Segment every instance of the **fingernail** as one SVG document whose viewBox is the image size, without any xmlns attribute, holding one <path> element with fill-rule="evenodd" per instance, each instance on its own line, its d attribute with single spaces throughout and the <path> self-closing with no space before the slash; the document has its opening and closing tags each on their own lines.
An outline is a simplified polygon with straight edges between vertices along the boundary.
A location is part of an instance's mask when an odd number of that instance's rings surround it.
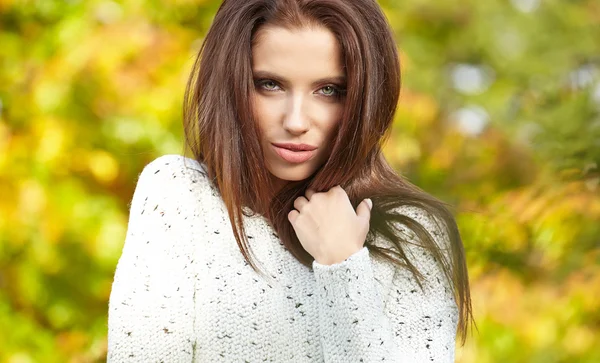
<svg viewBox="0 0 600 363">
<path fill-rule="evenodd" d="M 372 200 L 369 198 L 366 199 L 366 200 L 370 210 L 372 210 L 373 204 Z"/>
</svg>

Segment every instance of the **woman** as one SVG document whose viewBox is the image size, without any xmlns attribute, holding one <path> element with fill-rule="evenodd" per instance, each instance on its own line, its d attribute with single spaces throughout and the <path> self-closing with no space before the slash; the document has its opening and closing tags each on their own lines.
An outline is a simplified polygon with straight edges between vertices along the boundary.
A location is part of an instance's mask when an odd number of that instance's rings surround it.
<svg viewBox="0 0 600 363">
<path fill-rule="evenodd" d="M 142 170 L 132 201 L 126 241 L 115 274 L 109 306 L 108 361 L 121 362 L 453 362 L 457 327 L 464 339 L 471 312 L 468 280 L 463 248 L 454 219 L 442 203 L 398 176 L 382 157 L 381 144 L 389 131 L 399 95 L 400 78 L 398 56 L 390 27 L 375 0 L 226 0 L 220 7 L 200 51 L 187 87 L 184 109 L 186 140 L 194 158 L 169 155 L 154 160 Z"/>
</svg>

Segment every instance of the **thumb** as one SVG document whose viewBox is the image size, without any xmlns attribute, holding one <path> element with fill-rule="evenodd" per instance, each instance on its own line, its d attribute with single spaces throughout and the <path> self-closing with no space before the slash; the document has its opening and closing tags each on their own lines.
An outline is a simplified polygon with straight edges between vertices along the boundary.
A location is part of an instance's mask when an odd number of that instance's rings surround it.
<svg viewBox="0 0 600 363">
<path fill-rule="evenodd" d="M 367 198 L 362 201 L 358 206 L 356 212 L 357 216 L 361 217 L 366 218 L 367 221 L 370 220 L 371 211 L 373 204 L 371 199 Z"/>
</svg>

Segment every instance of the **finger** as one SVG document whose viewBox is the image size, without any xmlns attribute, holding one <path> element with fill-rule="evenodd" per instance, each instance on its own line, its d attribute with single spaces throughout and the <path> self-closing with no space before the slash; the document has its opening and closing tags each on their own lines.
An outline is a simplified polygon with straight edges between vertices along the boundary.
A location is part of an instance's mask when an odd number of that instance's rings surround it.
<svg viewBox="0 0 600 363">
<path fill-rule="evenodd" d="M 301 196 L 297 198 L 296 198 L 293 205 L 294 205 L 294 208 L 300 212 L 301 212 L 304 205 L 308 204 L 308 199 L 302 196 Z"/>
<path fill-rule="evenodd" d="M 347 194 L 344 188 L 340 185 L 336 185 L 335 188 L 340 189 L 338 190 L 342 191 Z"/>
<path fill-rule="evenodd" d="M 296 220 L 299 215 L 299 213 L 297 210 L 293 209 L 288 214 L 288 219 L 292 225 L 293 227 L 294 225 Z"/>
<path fill-rule="evenodd" d="M 305 193 L 306 198 L 309 200 L 310 200 L 315 193 L 315 191 L 311 189 L 307 189 Z"/>
<path fill-rule="evenodd" d="M 358 206 L 356 212 L 357 216 L 364 218 L 367 220 L 370 220 L 372 205 L 372 200 L 367 198 L 362 201 Z"/>
<path fill-rule="evenodd" d="M 348 197 L 348 195 L 344 188 L 339 185 L 337 185 L 333 187 L 328 191 L 333 195 L 337 195 L 339 193 L 340 196 L 343 196 L 341 195 Z"/>
</svg>

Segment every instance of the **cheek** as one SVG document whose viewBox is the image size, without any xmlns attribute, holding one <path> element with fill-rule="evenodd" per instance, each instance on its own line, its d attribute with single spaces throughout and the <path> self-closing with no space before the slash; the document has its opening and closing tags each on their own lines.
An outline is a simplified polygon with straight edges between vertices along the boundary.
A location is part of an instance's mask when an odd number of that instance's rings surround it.
<svg viewBox="0 0 600 363">
<path fill-rule="evenodd" d="M 338 105 L 328 105 L 327 110 L 323 109 L 318 120 L 318 126 L 322 147 L 317 163 L 322 163 L 330 157 L 334 141 L 341 122 L 343 107 Z"/>
<path fill-rule="evenodd" d="M 333 105 L 328 105 L 327 109 L 323 113 L 321 119 L 321 128 L 323 135 L 323 139 L 329 143 L 335 136 L 340 124 L 343 110 L 343 106 L 340 104 Z"/>
<path fill-rule="evenodd" d="M 264 99 L 260 97 L 253 97 L 253 115 L 259 129 L 263 136 L 270 128 L 274 117 L 272 109 Z"/>
</svg>

